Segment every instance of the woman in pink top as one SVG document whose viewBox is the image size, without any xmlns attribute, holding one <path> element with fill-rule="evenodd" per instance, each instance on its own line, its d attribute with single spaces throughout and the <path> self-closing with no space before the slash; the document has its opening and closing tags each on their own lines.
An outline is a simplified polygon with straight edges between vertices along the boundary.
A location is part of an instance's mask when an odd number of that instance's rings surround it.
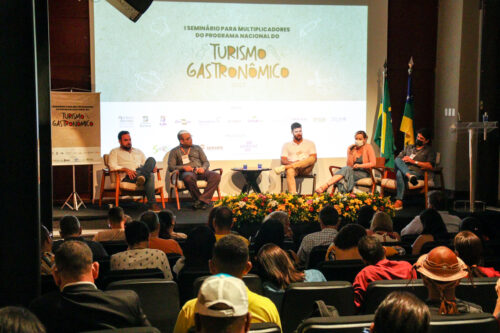
<svg viewBox="0 0 500 333">
<path fill-rule="evenodd" d="M 330 186 L 336 184 L 340 192 L 351 192 L 356 182 L 360 179 L 370 177 L 370 172 L 369 168 L 376 166 L 376 159 L 373 147 L 367 143 L 367 134 L 363 131 L 358 131 L 355 135 L 355 144 L 349 146 L 347 152 L 347 165 L 339 170 L 329 179 L 327 183 L 319 187 L 316 191 L 318 193 L 322 193 L 327 190 Z"/>
</svg>

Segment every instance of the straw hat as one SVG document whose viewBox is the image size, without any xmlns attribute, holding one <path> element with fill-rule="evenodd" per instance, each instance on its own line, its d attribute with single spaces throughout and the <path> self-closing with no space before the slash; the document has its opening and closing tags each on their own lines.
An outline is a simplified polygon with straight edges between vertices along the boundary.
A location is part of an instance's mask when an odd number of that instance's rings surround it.
<svg viewBox="0 0 500 333">
<path fill-rule="evenodd" d="M 418 261 L 414 265 L 417 271 L 423 275 L 433 280 L 445 282 L 455 281 L 464 278 L 468 276 L 468 266 L 459 258 L 456 255 L 452 250 L 444 246 L 439 246 L 430 251 L 430 252 L 419 257 Z"/>
</svg>

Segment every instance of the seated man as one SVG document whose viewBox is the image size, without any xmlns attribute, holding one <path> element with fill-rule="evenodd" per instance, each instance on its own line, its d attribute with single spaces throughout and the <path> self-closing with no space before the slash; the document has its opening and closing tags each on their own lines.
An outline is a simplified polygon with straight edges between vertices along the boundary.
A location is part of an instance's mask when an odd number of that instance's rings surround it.
<svg viewBox="0 0 500 333">
<path fill-rule="evenodd" d="M 155 211 L 160 211 L 160 206 L 156 204 L 155 191 L 155 179 L 154 174 L 157 171 L 155 158 L 150 157 L 146 158 L 145 154 L 140 150 L 136 148 L 132 148 L 131 137 L 129 131 L 120 131 L 118 137 L 120 147 L 111 150 L 109 157 L 109 166 L 111 171 L 119 170 L 124 172 L 127 174 L 120 180 L 124 182 L 136 183 L 137 186 L 144 186 L 144 190 L 147 198 L 149 207 Z"/>
<path fill-rule="evenodd" d="M 208 170 L 210 164 L 205 154 L 200 146 L 192 144 L 192 138 L 190 133 L 182 129 L 177 135 L 180 145 L 171 150 L 168 159 L 168 167 L 169 171 L 179 170 L 180 173 L 179 178 L 184 182 L 192 197 L 195 201 L 193 205 L 193 209 L 207 209 L 210 205 L 214 193 L 220 182 L 221 178 L 219 173 Z M 207 181 L 207 186 L 202 194 L 197 185 L 197 180 L 203 180 Z"/>
<path fill-rule="evenodd" d="M 305 264 L 307 262 L 309 255 L 311 251 L 314 247 L 324 245 L 324 246 L 329 245 L 334 241 L 334 239 L 338 232 L 337 228 L 338 228 L 340 224 L 338 212 L 334 207 L 330 206 L 326 206 L 319 212 L 319 220 L 321 231 L 312 233 L 307 235 L 303 238 L 297 254 L 299 259 L 301 263 Z"/>
<path fill-rule="evenodd" d="M 173 279 L 168 259 L 163 251 L 149 248 L 149 230 L 147 226 L 144 222 L 136 221 L 128 223 L 125 227 L 125 233 L 128 246 L 128 250 L 112 255 L 110 261 L 110 270 L 123 270 L 146 269 L 157 268 L 163 271 L 165 279 L 169 280 Z"/>
<path fill-rule="evenodd" d="M 360 271 L 356 276 L 353 283 L 354 295 L 354 300 L 356 308 L 360 310 L 363 304 L 369 283 L 378 280 L 391 280 L 416 278 L 416 273 L 412 268 L 411 264 L 405 261 L 391 261 L 386 259 L 384 247 L 382 245 L 379 240 L 372 236 L 368 236 L 361 239 L 358 244 L 359 252 L 367 266 Z"/>
<path fill-rule="evenodd" d="M 274 170 L 277 174 L 281 174 L 282 172 L 286 172 L 286 178 L 289 192 L 293 194 L 297 193 L 296 186 L 295 177 L 301 175 L 309 175 L 312 171 L 317 158 L 316 148 L 313 142 L 302 137 L 302 126 L 298 123 L 294 123 L 291 125 L 291 129 L 293 136 L 293 141 L 285 143 L 283 146 L 281 156 L 281 166 L 275 168 Z"/>
<path fill-rule="evenodd" d="M 77 240 L 86 243 L 92 251 L 93 257 L 97 260 L 103 259 L 108 257 L 108 254 L 104 248 L 100 243 L 93 241 L 87 240 L 81 236 L 82 232 L 82 228 L 78 219 L 76 216 L 66 215 L 59 221 L 60 227 L 60 236 L 64 239 L 53 242 L 52 248 L 52 252 L 55 253 L 61 244 L 66 241 L 71 240 Z"/>
<path fill-rule="evenodd" d="M 183 255 L 183 252 L 178 242 L 173 239 L 165 239 L 159 238 L 160 225 L 158 216 L 155 212 L 149 211 L 145 211 L 140 217 L 140 221 L 144 222 L 147 226 L 150 232 L 149 237 L 149 249 L 157 249 L 162 251 L 166 254 L 172 253 L 176 254 Z"/>
<path fill-rule="evenodd" d="M 112 207 L 108 212 L 108 224 L 111 230 L 106 230 L 98 232 L 94 237 L 93 240 L 98 242 L 115 241 L 125 241 L 125 236 L 124 227 L 126 220 L 124 212 L 121 207 Z"/>
<path fill-rule="evenodd" d="M 233 213 L 228 207 L 220 206 L 215 214 L 214 226 L 215 230 L 215 237 L 217 241 L 226 236 L 231 234 L 231 229 L 234 223 L 233 218 Z M 249 242 L 245 237 L 237 235 L 245 242 L 248 247 Z"/>
<path fill-rule="evenodd" d="M 195 316 L 196 332 L 205 333 L 235 333 L 249 332 L 251 315 L 248 311 L 248 298 L 246 286 L 242 280 L 225 274 L 219 274 L 206 279 L 200 288 L 195 309 Z"/>
<path fill-rule="evenodd" d="M 423 179 L 424 175 L 422 169 L 428 169 L 433 167 L 436 159 L 436 155 L 431 145 L 432 134 L 430 130 L 426 128 L 424 128 L 417 131 L 417 139 L 415 145 L 407 145 L 403 151 L 402 150 L 395 160 L 396 183 L 397 189 L 396 200 L 394 206 L 395 210 L 401 210 L 403 207 L 403 198 L 407 180 L 413 185 L 418 185 L 418 179 Z"/>
<path fill-rule="evenodd" d="M 33 301 L 30 306 L 30 310 L 36 315 L 45 326 L 48 332 L 76 332 L 116 328 L 146 326 L 150 325 L 140 305 L 139 298 L 134 291 L 126 290 L 101 291 L 93 284 L 99 273 L 99 264 L 92 259 L 92 252 L 85 243 L 78 241 L 68 241 L 63 243 L 55 253 L 55 266 L 53 272 L 54 280 L 61 290 L 46 294 Z"/>
<path fill-rule="evenodd" d="M 460 280 L 468 276 L 468 269 L 464 262 L 451 250 L 443 245 L 435 248 L 428 253 L 421 256 L 414 265 L 416 269 L 422 276 L 423 281 L 428 291 L 428 298 L 426 302 L 432 314 L 449 315 L 461 313 L 478 313 L 483 312 L 481 307 L 473 303 L 466 302 L 456 298 L 455 293 L 456 287 L 460 284 Z"/>
<path fill-rule="evenodd" d="M 228 235 L 215 244 L 212 258 L 209 262 L 210 272 L 215 275 L 223 273 L 240 279 L 250 271 L 252 267 L 249 257 L 249 253 L 247 245 L 239 237 L 232 235 Z M 281 327 L 280 317 L 276 307 L 271 300 L 263 296 L 258 295 L 247 289 L 246 290 L 248 297 L 248 310 L 251 315 L 250 323 L 260 323 L 269 322 L 274 323 Z M 186 333 L 189 329 L 195 325 L 195 313 L 198 300 L 192 299 L 185 303 L 180 312 L 174 329 L 174 333 Z"/>
<path fill-rule="evenodd" d="M 432 208 L 438 211 L 444 222 L 448 233 L 458 233 L 461 221 L 461 220 L 458 216 L 449 214 L 449 213 L 446 209 L 446 199 L 444 193 L 440 191 L 430 191 L 428 194 L 428 208 Z M 401 236 L 417 234 L 421 234 L 423 230 L 423 226 L 419 215 L 417 215 L 406 227 L 401 230 Z"/>
</svg>

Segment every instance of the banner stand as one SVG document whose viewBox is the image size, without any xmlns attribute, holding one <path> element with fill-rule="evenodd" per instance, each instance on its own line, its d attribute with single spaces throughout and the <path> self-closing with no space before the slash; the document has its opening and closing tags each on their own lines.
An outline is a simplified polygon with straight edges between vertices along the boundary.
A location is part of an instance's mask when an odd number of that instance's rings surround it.
<svg viewBox="0 0 500 333">
<path fill-rule="evenodd" d="M 76 183 L 75 170 L 75 166 L 73 163 L 72 168 L 72 178 L 73 190 L 64 203 L 61 207 L 61 211 L 66 206 L 70 207 L 69 208 L 69 209 L 78 211 L 79 207 L 83 205 L 84 208 L 87 208 L 83 201 L 79 195 L 76 191 Z M 68 202 L 73 202 L 73 206 Z"/>
</svg>

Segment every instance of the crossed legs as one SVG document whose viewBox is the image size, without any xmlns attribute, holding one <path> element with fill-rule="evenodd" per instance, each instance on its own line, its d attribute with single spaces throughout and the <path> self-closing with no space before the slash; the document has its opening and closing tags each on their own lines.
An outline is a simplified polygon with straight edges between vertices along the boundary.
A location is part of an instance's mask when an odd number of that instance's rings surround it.
<svg viewBox="0 0 500 333">
<path fill-rule="evenodd" d="M 295 162 L 291 164 L 285 166 L 286 177 L 288 189 L 289 192 L 294 194 L 297 193 L 295 177 L 301 175 L 307 175 L 311 173 L 314 167 L 316 160 L 315 156 L 310 156 L 303 160 Z"/>
</svg>

